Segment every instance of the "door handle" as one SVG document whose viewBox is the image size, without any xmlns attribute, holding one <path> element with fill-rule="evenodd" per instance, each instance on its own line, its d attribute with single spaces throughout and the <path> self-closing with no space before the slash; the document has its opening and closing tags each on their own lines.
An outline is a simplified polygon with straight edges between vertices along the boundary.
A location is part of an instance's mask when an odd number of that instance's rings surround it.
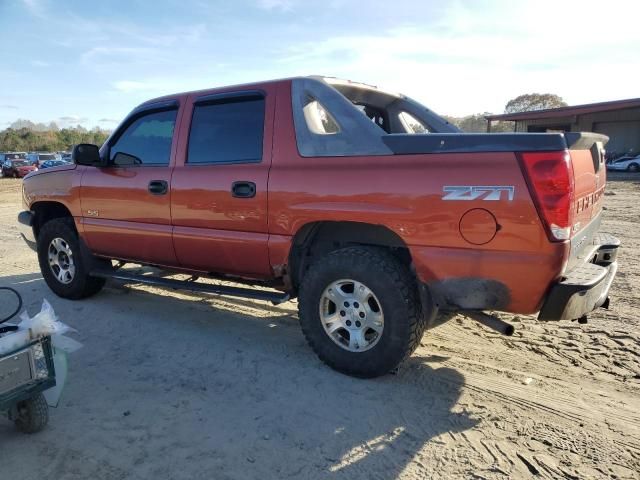
<svg viewBox="0 0 640 480">
<path fill-rule="evenodd" d="M 233 182 L 231 190 L 232 196 L 236 198 L 251 198 L 255 197 L 256 193 L 256 185 L 254 182 L 244 181 L 237 181 Z"/>
<path fill-rule="evenodd" d="M 148 190 L 151 194 L 156 195 L 165 195 L 168 191 L 168 182 L 163 180 L 151 180 L 148 185 Z"/>
</svg>

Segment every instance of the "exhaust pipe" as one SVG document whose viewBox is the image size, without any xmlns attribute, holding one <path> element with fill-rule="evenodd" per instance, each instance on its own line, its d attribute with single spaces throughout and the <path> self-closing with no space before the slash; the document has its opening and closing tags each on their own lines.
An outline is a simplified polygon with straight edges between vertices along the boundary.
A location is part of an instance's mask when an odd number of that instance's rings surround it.
<svg viewBox="0 0 640 480">
<path fill-rule="evenodd" d="M 480 311 L 468 311 L 463 314 L 482 324 L 487 327 L 492 329 L 504 335 L 508 336 L 512 336 L 515 330 L 514 326 L 502 320 L 495 316 L 490 315 Z"/>
</svg>

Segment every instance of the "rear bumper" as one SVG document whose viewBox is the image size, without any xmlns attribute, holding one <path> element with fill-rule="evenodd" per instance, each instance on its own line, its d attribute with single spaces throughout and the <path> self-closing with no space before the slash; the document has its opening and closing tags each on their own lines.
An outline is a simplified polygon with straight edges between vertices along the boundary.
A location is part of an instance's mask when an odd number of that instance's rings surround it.
<svg viewBox="0 0 640 480">
<path fill-rule="evenodd" d="M 21 211 L 18 216 L 18 225 L 20 233 L 23 238 L 27 244 L 32 250 L 36 251 L 36 241 L 33 229 L 33 213 L 30 211 Z"/>
<path fill-rule="evenodd" d="M 564 275 L 563 279 L 552 286 L 546 298 L 538 316 L 539 320 L 547 321 L 579 319 L 597 308 L 608 305 L 608 293 L 617 271 L 617 250 L 620 244 L 617 238 L 607 234 L 598 234 L 595 238 L 599 243 L 593 255 L 590 259 L 592 263 L 583 263 L 575 267 Z"/>
</svg>

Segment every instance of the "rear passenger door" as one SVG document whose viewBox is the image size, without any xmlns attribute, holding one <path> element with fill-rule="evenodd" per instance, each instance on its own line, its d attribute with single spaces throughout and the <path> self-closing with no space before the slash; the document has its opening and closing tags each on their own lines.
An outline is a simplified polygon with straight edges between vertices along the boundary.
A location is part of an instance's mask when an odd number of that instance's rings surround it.
<svg viewBox="0 0 640 480">
<path fill-rule="evenodd" d="M 246 90 L 190 96 L 183 121 L 188 130 L 181 138 L 172 179 L 171 203 L 174 247 L 179 265 L 185 268 L 214 273 L 223 273 L 255 278 L 269 277 L 270 273 L 268 253 L 267 204 L 267 183 L 271 161 L 272 123 L 275 105 L 275 89 L 266 88 L 262 90 Z"/>
<path fill-rule="evenodd" d="M 102 148 L 101 155 L 107 159 L 107 165 L 102 167 L 84 167 L 81 183 L 82 222 L 85 239 L 94 253 L 106 256 L 162 265 L 174 266 L 177 262 L 173 249 L 170 207 L 170 187 L 176 125 L 178 116 L 178 102 L 147 106 L 131 114 Z"/>
</svg>

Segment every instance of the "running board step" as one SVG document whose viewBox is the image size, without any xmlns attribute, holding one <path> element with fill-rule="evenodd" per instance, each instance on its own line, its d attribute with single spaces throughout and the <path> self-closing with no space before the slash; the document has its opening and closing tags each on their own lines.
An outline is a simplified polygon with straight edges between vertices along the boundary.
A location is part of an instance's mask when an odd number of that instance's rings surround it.
<svg viewBox="0 0 640 480">
<path fill-rule="evenodd" d="M 117 270 L 114 271 L 97 269 L 90 272 L 90 276 L 106 278 L 176 289 L 194 291 L 236 297 L 248 298 L 258 300 L 269 301 L 276 305 L 288 301 L 290 298 L 289 294 L 285 293 L 246 288 L 234 287 L 222 285 L 197 283 L 196 281 L 185 281 L 162 278 L 148 275 L 138 275 L 124 272 Z"/>
</svg>

